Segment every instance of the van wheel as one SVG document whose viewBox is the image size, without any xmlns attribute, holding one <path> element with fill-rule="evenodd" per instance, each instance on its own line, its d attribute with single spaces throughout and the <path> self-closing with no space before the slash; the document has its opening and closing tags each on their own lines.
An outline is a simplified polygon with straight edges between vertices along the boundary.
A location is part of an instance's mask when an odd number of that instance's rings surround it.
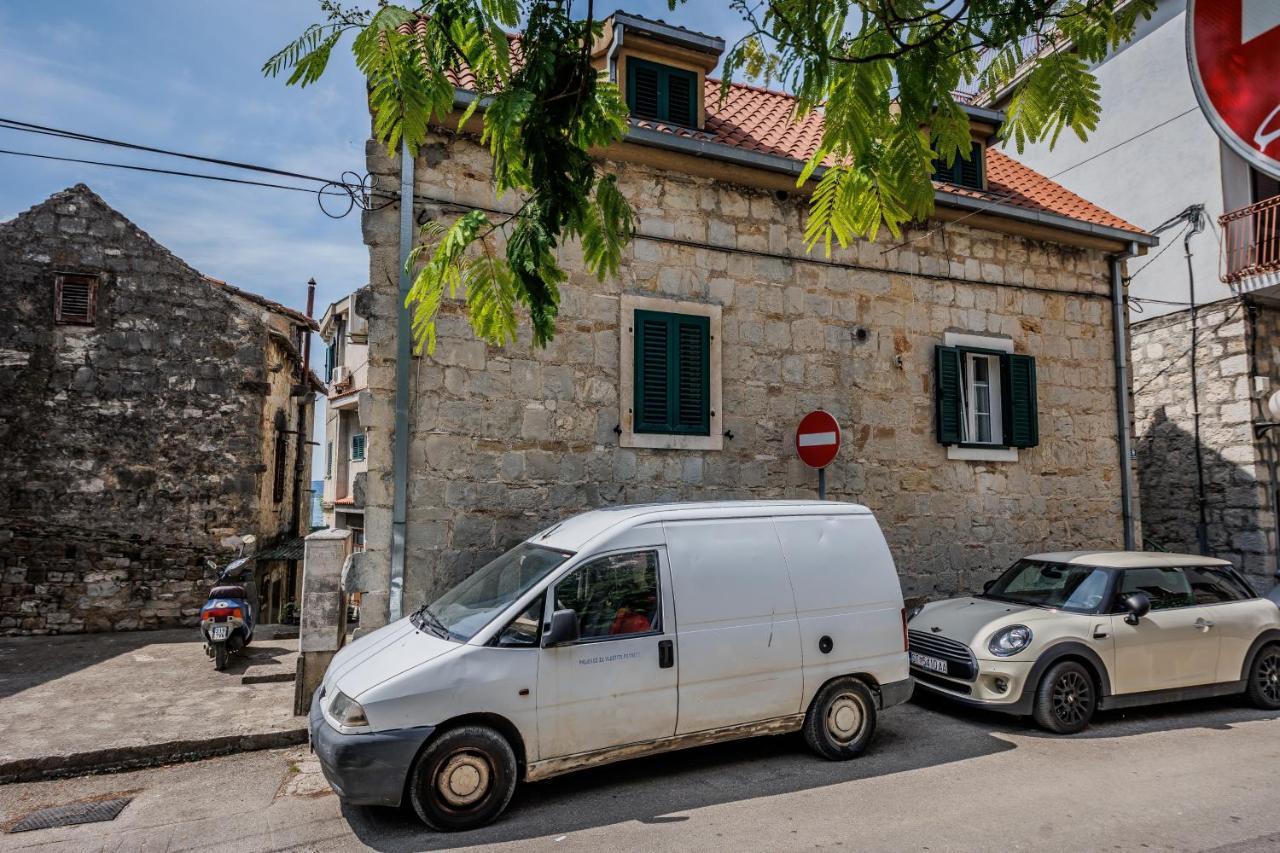
<svg viewBox="0 0 1280 853">
<path fill-rule="evenodd" d="M 1090 723 L 1097 706 L 1097 693 L 1091 673 L 1082 665 L 1074 661 L 1064 661 L 1051 667 L 1037 686 L 1032 717 L 1041 728 L 1057 734 L 1074 734 L 1084 730 Z"/>
<path fill-rule="evenodd" d="M 867 686 L 856 678 L 848 677 L 834 680 L 823 687 L 815 697 L 808 710 L 803 727 L 804 738 L 811 749 L 819 755 L 830 760 L 847 760 L 858 756 L 863 752 L 874 734 L 877 716 L 875 700 Z"/>
<path fill-rule="evenodd" d="M 1250 701 L 1257 707 L 1268 710 L 1280 709 L 1280 645 L 1271 644 L 1263 647 L 1256 655 L 1250 669 L 1246 693 Z"/>
<path fill-rule="evenodd" d="M 495 730 L 481 726 L 464 726 L 447 731 L 431 742 L 415 762 L 410 779 L 410 800 L 417 815 L 427 826 L 439 831 L 457 831 L 477 828 L 492 822 L 504 811 L 514 792 L 517 779 L 517 764 L 515 754 L 507 740 Z"/>
</svg>

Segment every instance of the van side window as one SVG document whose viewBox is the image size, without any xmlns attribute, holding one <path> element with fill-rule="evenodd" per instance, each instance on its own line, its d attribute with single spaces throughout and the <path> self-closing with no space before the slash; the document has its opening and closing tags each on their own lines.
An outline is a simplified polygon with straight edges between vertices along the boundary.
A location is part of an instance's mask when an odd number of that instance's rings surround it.
<svg viewBox="0 0 1280 853">
<path fill-rule="evenodd" d="M 572 609 L 578 614 L 580 640 L 601 639 L 661 631 L 661 621 L 658 590 L 658 564 L 656 551 L 645 551 L 607 556 L 588 563 L 559 582 L 555 588 L 555 609 Z"/>
<path fill-rule="evenodd" d="M 494 639 L 493 644 L 500 647 L 532 647 L 538 645 L 544 605 L 545 595 L 539 595 L 537 599 L 523 612 L 516 616 Z"/>
</svg>

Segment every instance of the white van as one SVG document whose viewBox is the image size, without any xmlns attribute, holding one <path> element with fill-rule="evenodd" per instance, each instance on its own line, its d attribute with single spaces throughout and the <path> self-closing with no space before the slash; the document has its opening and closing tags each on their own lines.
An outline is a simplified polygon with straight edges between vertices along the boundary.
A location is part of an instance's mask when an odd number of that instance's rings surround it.
<svg viewBox="0 0 1280 853">
<path fill-rule="evenodd" d="M 336 655 L 311 703 L 311 742 L 332 787 L 348 803 L 398 805 L 407 797 L 424 823 L 444 831 L 485 825 L 504 810 L 519 779 L 531 781 L 631 757 L 757 735 L 801 731 L 820 756 L 838 761 L 861 754 L 874 733 L 877 711 L 908 700 L 911 690 L 901 589 L 884 537 L 868 509 L 842 502 L 749 502 L 621 506 L 575 516 L 531 537 L 413 614 L 347 646 Z"/>
</svg>

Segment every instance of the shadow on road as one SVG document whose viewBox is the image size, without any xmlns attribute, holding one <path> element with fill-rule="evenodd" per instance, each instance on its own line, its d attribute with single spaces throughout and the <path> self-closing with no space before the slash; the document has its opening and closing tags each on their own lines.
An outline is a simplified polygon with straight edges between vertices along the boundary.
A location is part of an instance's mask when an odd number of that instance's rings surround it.
<svg viewBox="0 0 1280 853">
<path fill-rule="evenodd" d="M 985 756 L 1015 748 L 1012 743 L 993 736 L 988 727 L 935 714 L 909 704 L 883 713 L 869 753 L 851 762 L 830 762 L 812 755 L 798 735 L 758 738 L 633 760 L 519 787 L 507 814 L 494 825 L 468 833 L 434 834 L 424 828 L 408 810 L 343 807 L 344 815 L 361 842 L 379 851 L 438 849 L 544 837 L 632 821 L 654 824 L 687 821 L 682 812 L 718 804 L 815 789 Z M 842 799 L 832 808 L 847 808 L 848 799 Z"/>
<path fill-rule="evenodd" d="M 32 637 L 14 637 L 0 639 L 0 699 L 126 654 L 131 654 L 151 645 L 191 642 L 197 633 L 195 628 L 186 629 Z"/>
</svg>

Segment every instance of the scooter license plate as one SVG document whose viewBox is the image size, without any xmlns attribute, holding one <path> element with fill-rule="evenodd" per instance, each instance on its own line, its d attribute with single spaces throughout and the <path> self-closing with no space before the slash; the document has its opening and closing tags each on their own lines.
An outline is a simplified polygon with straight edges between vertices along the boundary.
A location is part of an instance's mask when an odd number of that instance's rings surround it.
<svg viewBox="0 0 1280 853">
<path fill-rule="evenodd" d="M 230 628 L 226 625 L 215 625 L 210 627 L 210 639 L 214 641 L 224 641 L 228 638 Z"/>
</svg>

